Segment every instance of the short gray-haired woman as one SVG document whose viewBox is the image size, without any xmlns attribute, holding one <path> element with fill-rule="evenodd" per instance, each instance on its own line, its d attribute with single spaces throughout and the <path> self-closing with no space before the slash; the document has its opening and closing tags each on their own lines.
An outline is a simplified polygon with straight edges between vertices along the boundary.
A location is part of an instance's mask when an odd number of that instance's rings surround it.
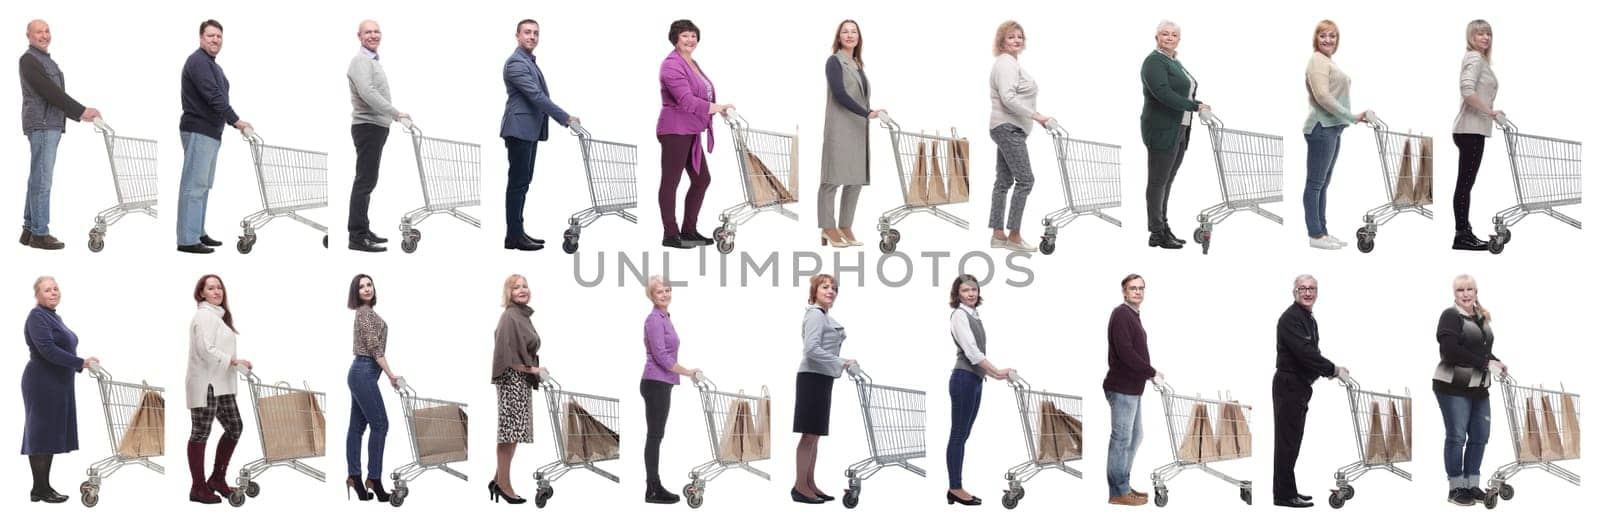
<svg viewBox="0 0 1600 528">
<path fill-rule="evenodd" d="M 75 375 L 99 365 L 95 357 L 83 358 L 77 354 L 78 337 L 56 312 L 61 296 L 56 279 L 43 275 L 34 282 L 35 307 L 28 313 L 24 333 L 30 356 L 22 376 L 22 390 L 24 410 L 24 424 L 22 453 L 28 457 L 33 479 L 30 502 L 64 503 L 69 497 L 55 491 L 49 484 L 49 476 L 54 454 L 72 452 L 78 448 L 77 421 L 74 384 Z"/>
<path fill-rule="evenodd" d="M 1150 247 L 1180 249 L 1187 242 L 1176 237 L 1167 220 L 1168 203 L 1173 182 L 1188 147 L 1191 128 L 1196 112 L 1208 112 L 1210 107 L 1196 99 L 1198 83 L 1177 59 L 1177 48 L 1181 40 L 1181 28 L 1171 21 L 1162 21 L 1157 28 L 1155 38 L 1157 49 L 1149 54 L 1143 62 L 1140 73 L 1144 99 L 1140 122 L 1142 140 L 1147 150 L 1148 177 L 1146 191 L 1147 221 Z"/>
<path fill-rule="evenodd" d="M 1453 211 L 1456 231 L 1452 248 L 1458 250 L 1481 251 L 1487 249 L 1487 243 L 1473 235 L 1469 218 L 1471 192 L 1481 165 L 1486 139 L 1491 136 L 1495 121 L 1504 117 L 1504 112 L 1493 108 L 1498 89 L 1498 80 L 1492 68 L 1492 49 L 1493 31 L 1489 23 L 1481 19 L 1470 22 L 1466 29 L 1466 51 L 1459 71 L 1458 84 L 1461 103 L 1453 128 L 1453 141 L 1459 152 L 1457 181 L 1453 197 Z"/>
<path fill-rule="evenodd" d="M 992 51 L 996 59 L 992 68 L 989 86 L 991 109 L 989 125 L 991 138 L 997 145 L 996 181 L 992 192 L 989 226 L 992 230 L 991 247 L 1024 252 L 1036 251 L 1035 247 L 1024 240 L 1021 231 L 1023 211 L 1035 180 L 1025 141 L 1035 122 L 1043 125 L 1051 119 L 1036 110 L 1038 87 L 1033 78 L 1020 66 L 1019 55 L 1026 47 L 1026 36 L 1021 24 L 1008 20 L 997 28 Z M 1006 211 L 1008 191 L 1010 210 Z"/>
</svg>

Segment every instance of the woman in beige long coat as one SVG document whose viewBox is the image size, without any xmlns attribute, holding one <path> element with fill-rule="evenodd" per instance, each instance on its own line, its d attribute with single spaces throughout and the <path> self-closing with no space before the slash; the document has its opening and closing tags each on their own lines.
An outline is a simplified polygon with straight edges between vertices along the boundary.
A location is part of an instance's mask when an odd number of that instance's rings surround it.
<svg viewBox="0 0 1600 528">
<path fill-rule="evenodd" d="M 825 69 L 829 88 L 823 136 L 822 173 L 818 196 L 818 226 L 822 229 L 821 242 L 836 248 L 860 246 L 851 228 L 856 207 L 862 187 L 870 183 L 869 121 L 877 117 L 882 110 L 869 110 L 870 86 L 864 71 L 860 30 L 853 20 L 845 20 L 838 26 L 832 47 L 834 54 L 828 58 Z M 838 211 L 835 215 L 835 201 L 841 187 L 844 191 L 838 198 Z"/>
</svg>

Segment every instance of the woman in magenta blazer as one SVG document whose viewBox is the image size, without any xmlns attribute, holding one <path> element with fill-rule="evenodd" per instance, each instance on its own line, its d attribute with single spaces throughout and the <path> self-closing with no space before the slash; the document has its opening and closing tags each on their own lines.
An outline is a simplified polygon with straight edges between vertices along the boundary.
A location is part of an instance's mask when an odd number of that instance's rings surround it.
<svg viewBox="0 0 1600 528">
<path fill-rule="evenodd" d="M 690 20 L 677 20 L 670 25 L 669 38 L 676 48 L 663 61 L 659 74 L 662 102 L 656 133 L 661 146 L 662 175 L 658 197 L 664 233 L 663 247 L 686 248 L 711 244 L 713 240 L 698 233 L 696 229 L 697 217 L 711 178 L 705 153 L 714 147 L 711 116 L 733 108 L 731 104 L 717 104 L 714 86 L 692 56 L 700 39 L 699 29 Z M 685 170 L 690 174 L 690 184 L 685 201 L 685 216 L 680 230 L 676 216 L 676 199 L 678 185 Z M 702 149 L 699 137 L 703 131 L 706 135 L 706 147 Z"/>
</svg>

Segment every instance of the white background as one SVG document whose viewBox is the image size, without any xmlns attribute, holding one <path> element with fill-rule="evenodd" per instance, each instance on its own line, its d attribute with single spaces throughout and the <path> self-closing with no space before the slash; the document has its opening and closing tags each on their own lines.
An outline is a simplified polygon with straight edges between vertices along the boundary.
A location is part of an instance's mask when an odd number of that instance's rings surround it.
<svg viewBox="0 0 1600 528">
<path fill-rule="evenodd" d="M 1503 256 L 1448 251 L 1455 152 L 1450 140 L 1465 22 L 1480 17 L 1494 22 L 1501 107 L 1529 133 L 1589 141 L 1577 94 L 1592 76 L 1560 59 L 1579 49 L 1580 16 L 1554 4 L 1473 2 L 1431 6 L 1357 1 L 1321 5 L 1150 2 L 1120 5 L 823 2 L 802 8 L 709 1 L 679 8 L 648 4 L 393 4 L 374 10 L 323 3 L 148 5 L 83 1 L 4 9 L 3 23 L 20 30 L 31 17 L 49 20 L 71 95 L 102 110 L 120 133 L 160 140 L 162 219 L 131 217 L 111 229 L 106 252 L 91 255 L 82 243 L 94 213 L 114 201 L 102 143 L 87 125 L 69 124 L 57 165 L 52 231 L 71 246 L 55 254 L 2 245 L 13 320 L 24 319 L 34 276 L 55 274 L 65 294 L 60 313 L 81 338 L 80 354 L 100 356 L 120 380 L 149 379 L 180 398 L 193 281 L 209 271 L 227 278 L 244 356 L 269 380 L 305 381 L 328 393 L 329 457 L 310 461 L 334 478 L 322 485 L 281 468 L 267 472 L 245 525 L 281 524 L 315 516 L 335 522 L 370 520 L 340 498 L 351 316 L 342 306 L 349 278 L 360 271 L 376 276 L 394 367 L 427 396 L 469 402 L 473 437 L 468 484 L 434 472 L 421 477 L 402 511 L 375 504 L 385 522 L 513 512 L 481 501 L 493 461 L 494 391 L 486 380 L 501 281 L 511 272 L 530 276 L 544 362 L 567 388 L 621 397 L 625 458 L 604 465 L 624 478 L 620 486 L 577 471 L 560 481 L 544 519 L 581 523 L 604 505 L 607 517 L 680 523 L 785 518 L 928 522 L 954 515 L 998 514 L 1004 469 L 1026 457 L 1010 389 L 993 382 L 969 445 L 965 486 L 990 502 L 980 509 L 943 507 L 948 372 L 954 350 L 945 330 L 951 258 L 936 273 L 920 252 L 983 252 L 993 150 L 985 131 L 992 28 L 1009 17 L 1024 23 L 1031 41 L 1021 60 L 1043 88 L 1039 107 L 1079 136 L 1124 145 L 1124 229 L 1087 219 L 1064 230 L 1058 254 L 1019 260 L 1035 280 L 1025 289 L 1003 283 L 1027 278 L 1000 265 L 982 308 L 995 363 L 1020 369 L 1037 387 L 1086 396 L 1084 481 L 1049 472 L 1037 478 L 1016 514 L 1043 521 L 1069 511 L 1092 520 L 1175 514 L 1149 507 L 1127 512 L 1104 505 L 1104 325 L 1123 274 L 1143 273 L 1150 287 L 1144 315 L 1155 365 L 1184 394 L 1230 392 L 1254 407 L 1255 458 L 1216 466 L 1257 486 L 1258 508 L 1245 510 L 1233 488 L 1190 472 L 1171 483 L 1171 510 L 1220 514 L 1266 525 L 1295 514 L 1266 506 L 1270 497 L 1272 330 L 1298 272 L 1321 277 L 1323 350 L 1370 388 L 1412 391 L 1417 398 L 1415 483 L 1376 473 L 1356 482 L 1358 497 L 1335 517 L 1292 516 L 1309 524 L 1454 518 L 1483 512 L 1448 506 L 1438 447 L 1443 432 L 1427 382 L 1437 355 L 1432 331 L 1457 273 L 1473 273 L 1495 318 L 1499 354 L 1521 381 L 1586 391 L 1580 304 L 1595 292 L 1578 272 L 1592 261 L 1591 236 L 1541 217 L 1527 221 Z M 881 382 L 929 391 L 927 480 L 891 469 L 867 481 L 859 510 L 793 504 L 784 497 L 793 475 L 790 417 L 804 287 L 794 285 L 792 251 L 815 249 L 813 196 L 825 86 L 821 72 L 833 28 L 846 16 L 860 21 L 874 99 L 909 130 L 958 128 L 973 141 L 974 203 L 950 208 L 976 225 L 966 233 L 922 215 L 899 225 L 916 266 L 909 286 L 890 289 L 876 279 L 877 250 L 838 252 L 844 264 L 866 263 L 866 276 L 846 276 L 835 315 L 850 331 L 845 350 Z M 637 394 L 642 320 L 649 309 L 640 286 L 618 272 L 616 250 L 662 273 L 655 193 L 657 73 L 669 21 L 687 16 L 703 29 L 699 59 L 725 102 L 735 103 L 757 128 L 801 131 L 802 222 L 765 214 L 742 228 L 738 247 L 759 261 L 778 251 L 782 278 L 774 288 L 770 272 L 743 289 L 719 285 L 714 253 L 673 252 L 674 321 L 683 339 L 682 363 L 704 369 L 726 389 L 771 387 L 777 411 L 772 484 L 733 472 L 712 483 L 704 511 L 641 504 L 643 412 Z M 179 256 L 170 249 L 181 152 L 175 132 L 179 68 L 208 16 L 228 27 L 220 62 L 232 82 L 233 105 L 271 144 L 330 151 L 330 208 L 306 213 L 332 228 L 339 247 L 353 162 L 345 72 L 361 18 L 378 18 L 386 35 L 381 51 L 396 103 L 432 135 L 483 143 L 483 230 L 446 218 L 430 220 L 418 255 L 323 252 L 309 229 L 278 221 L 263 230 L 254 255 Z M 1286 136 L 1283 227 L 1246 215 L 1221 224 L 1210 256 L 1145 249 L 1137 68 L 1162 17 L 1183 24 L 1180 57 L 1201 83 L 1199 96 L 1234 128 Z M 500 250 L 504 150 L 496 134 L 504 97 L 499 68 L 514 46 L 514 22 L 531 16 L 543 24 L 538 55 L 555 100 L 602 138 L 640 145 L 640 227 L 605 218 L 585 232 L 580 261 L 551 249 L 532 255 Z M 1376 109 L 1389 124 L 1436 137 L 1436 222 L 1405 215 L 1383 229 L 1374 254 L 1307 249 L 1301 217 L 1305 64 L 1313 27 L 1322 17 L 1339 21 L 1344 39 L 1336 60 L 1353 79 L 1353 106 Z M 106 481 L 98 514 L 206 523 L 228 508 L 184 503 L 187 413 L 173 404 L 164 477 L 131 468 Z M 530 234 L 555 241 L 570 214 L 588 205 L 576 140 L 556 129 L 542 147 L 526 214 Z M 1356 457 L 1344 394 L 1319 382 L 1299 467 L 1301 487 L 1323 513 L 1332 470 Z M 1361 212 L 1385 200 L 1370 130 L 1350 128 L 1331 190 L 1330 230 L 1352 243 Z M 239 218 L 260 207 L 245 143 L 226 133 L 207 225 L 231 247 Z M 398 216 L 422 203 L 408 136 L 393 131 L 371 214 L 376 232 L 395 239 Z M 832 435 L 823 441 L 817 481 L 838 496 L 844 466 L 867 456 L 853 386 L 837 384 Z M 661 466 L 670 488 L 710 453 L 693 388 L 678 388 Z M 1171 201 L 1174 229 L 1187 238 L 1193 213 L 1219 200 L 1209 140 L 1197 129 Z M 83 468 L 108 452 L 92 380 L 79 383 L 80 451 L 57 457 L 54 486 L 72 492 Z M 1473 224 L 1486 236 L 1492 212 L 1515 202 L 1502 137 L 1489 140 L 1473 208 Z M 1569 512 L 1580 490 L 1536 471 L 1517 478 L 1518 499 L 1501 507 L 1521 519 Z M 865 191 L 856 229 L 870 243 L 874 217 L 899 203 L 887 133 L 874 128 L 874 184 Z M 701 232 L 710 233 L 717 211 L 742 199 L 727 129 L 721 123 Z M 1031 140 L 1037 183 L 1023 225 L 1034 238 L 1039 217 L 1061 205 L 1059 176 L 1042 132 Z M 1148 472 L 1171 455 L 1158 398 L 1150 391 L 1133 485 L 1149 492 Z M 535 396 L 538 442 L 518 450 L 516 491 L 533 496 L 532 469 L 555 457 L 541 396 Z M 20 217 L 27 143 L 16 138 L 0 146 L 13 177 L 3 214 Z M 1485 475 L 1513 455 L 1497 390 Z M 399 401 L 385 388 L 391 422 L 387 468 L 409 458 Z M 8 494 L 20 505 L 26 470 L 23 456 L 0 457 Z M 86 515 L 80 505 L 23 507 L 24 519 Z M 249 414 L 234 468 L 260 453 Z M 601 287 L 581 288 L 573 271 L 593 279 L 602 252 L 607 269 Z M 19 342 L 1 377 L 16 380 L 25 363 Z M 20 404 L 0 406 L 0 423 L 22 424 Z"/>
</svg>

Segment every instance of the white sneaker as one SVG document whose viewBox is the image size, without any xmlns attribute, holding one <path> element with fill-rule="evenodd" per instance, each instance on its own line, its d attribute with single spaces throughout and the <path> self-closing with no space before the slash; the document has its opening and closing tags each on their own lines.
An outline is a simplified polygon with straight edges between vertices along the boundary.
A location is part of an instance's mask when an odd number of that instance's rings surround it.
<svg viewBox="0 0 1600 528">
<path fill-rule="evenodd" d="M 1319 249 L 1332 250 L 1342 249 L 1340 248 L 1344 247 L 1330 237 L 1318 238 L 1312 238 L 1309 242 L 1310 247 Z"/>
<path fill-rule="evenodd" d="M 1036 247 L 1030 244 L 1025 241 L 1021 242 L 1013 242 L 1006 240 L 1003 245 L 1004 248 L 1016 252 L 1033 252 L 1038 251 Z"/>
<path fill-rule="evenodd" d="M 1330 233 L 1325 237 L 1342 247 L 1349 245 L 1344 241 L 1336 237 Z"/>
<path fill-rule="evenodd" d="M 1007 239 L 999 238 L 992 238 L 992 236 L 990 240 L 991 244 L 990 248 L 1007 248 Z"/>
</svg>

